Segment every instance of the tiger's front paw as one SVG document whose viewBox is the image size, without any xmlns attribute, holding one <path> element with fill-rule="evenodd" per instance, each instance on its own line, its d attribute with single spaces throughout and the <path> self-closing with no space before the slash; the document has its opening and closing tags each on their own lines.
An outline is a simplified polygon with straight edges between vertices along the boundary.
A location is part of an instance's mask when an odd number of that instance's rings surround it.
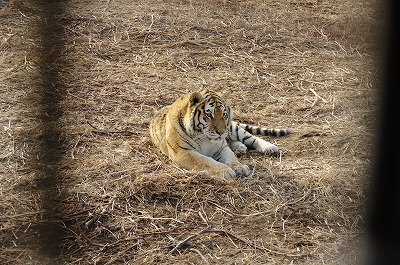
<svg viewBox="0 0 400 265">
<path fill-rule="evenodd" d="M 246 154 L 247 150 L 247 147 L 245 145 L 238 141 L 233 141 L 235 142 L 231 142 L 230 145 L 231 150 L 237 155 L 239 156 L 242 155 Z"/>
<path fill-rule="evenodd" d="M 212 174 L 222 178 L 228 179 L 229 178 L 235 177 L 236 175 L 235 171 L 231 168 L 225 165 L 221 165 L 221 166 L 216 169 L 215 169 L 211 172 Z"/>
<path fill-rule="evenodd" d="M 239 164 L 233 164 L 235 165 L 230 165 L 232 169 L 233 169 L 235 173 L 239 175 L 246 176 L 250 175 L 250 170 L 248 166 L 247 165 Z"/>
</svg>

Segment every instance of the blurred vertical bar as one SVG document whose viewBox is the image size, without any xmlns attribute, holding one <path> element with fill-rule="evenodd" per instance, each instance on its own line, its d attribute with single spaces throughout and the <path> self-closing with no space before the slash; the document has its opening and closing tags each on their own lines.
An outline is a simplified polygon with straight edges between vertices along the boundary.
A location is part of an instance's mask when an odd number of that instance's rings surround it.
<svg viewBox="0 0 400 265">
<path fill-rule="evenodd" d="M 57 261 L 62 251 L 62 244 L 64 236 L 64 230 L 62 226 L 60 208 L 56 201 L 62 187 L 62 179 L 60 175 L 60 171 L 61 161 L 65 151 L 64 141 L 61 129 L 60 120 L 63 114 L 61 103 L 63 99 L 63 86 L 60 78 L 60 74 L 63 67 L 62 60 L 62 55 L 64 44 L 64 30 L 61 21 L 65 1 L 51 0 L 35 0 L 37 6 L 40 13 L 40 19 L 39 32 L 41 48 L 40 57 L 40 74 L 42 79 L 41 98 L 41 103 L 42 111 L 40 115 L 42 124 L 42 134 L 41 149 L 39 159 L 39 170 L 41 175 L 37 183 L 37 189 L 42 195 L 43 199 L 42 208 L 44 212 L 42 219 L 36 228 L 39 238 L 39 254 L 43 256 L 48 263 L 59 264 Z"/>
</svg>

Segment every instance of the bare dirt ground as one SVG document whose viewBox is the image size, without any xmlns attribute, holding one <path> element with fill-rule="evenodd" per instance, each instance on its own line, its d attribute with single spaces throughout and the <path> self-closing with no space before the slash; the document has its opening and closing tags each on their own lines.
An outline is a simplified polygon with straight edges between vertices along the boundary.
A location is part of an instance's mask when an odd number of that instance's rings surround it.
<svg viewBox="0 0 400 265">
<path fill-rule="evenodd" d="M 377 89 L 375 85 L 376 72 L 375 27 L 380 24 L 379 3 L 374 1 L 299 1 L 295 0 L 201 1 L 111 0 L 105 1 L 0 1 L 0 241 L 0 264 L 358 264 L 363 258 L 363 243 L 366 192 L 371 174 Z M 201 88 L 231 92 L 230 103 L 237 121 L 266 127 L 287 128 L 295 132 L 289 137 L 268 139 L 281 149 L 281 157 L 271 157 L 251 151 L 239 158 L 253 170 L 251 176 L 225 180 L 210 176 L 203 172 L 182 171 L 151 144 L 148 131 L 149 123 L 154 112 L 183 94 Z"/>
</svg>

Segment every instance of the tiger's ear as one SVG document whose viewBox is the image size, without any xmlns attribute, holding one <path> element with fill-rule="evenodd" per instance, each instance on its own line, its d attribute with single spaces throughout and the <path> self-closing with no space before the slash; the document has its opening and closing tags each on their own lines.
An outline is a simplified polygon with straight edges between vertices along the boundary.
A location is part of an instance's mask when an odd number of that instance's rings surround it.
<svg viewBox="0 0 400 265">
<path fill-rule="evenodd" d="M 193 92 L 190 96 L 189 100 L 190 102 L 190 107 L 192 107 L 201 101 L 203 98 L 201 94 L 202 93 L 197 92 Z"/>
<path fill-rule="evenodd" d="M 223 91 L 221 97 L 225 102 L 229 97 L 230 95 L 230 91 Z"/>
</svg>

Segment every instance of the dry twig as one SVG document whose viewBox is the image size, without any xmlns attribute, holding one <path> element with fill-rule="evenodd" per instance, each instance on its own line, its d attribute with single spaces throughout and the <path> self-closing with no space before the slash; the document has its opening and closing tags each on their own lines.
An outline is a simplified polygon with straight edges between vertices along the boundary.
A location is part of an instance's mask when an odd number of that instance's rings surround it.
<svg viewBox="0 0 400 265">
<path fill-rule="evenodd" d="M 92 132 L 103 135 L 107 135 L 112 136 L 114 134 L 122 134 L 126 136 L 130 136 L 134 134 L 134 132 L 126 130 L 110 131 L 109 131 L 105 129 L 100 129 L 96 127 L 89 122 L 87 120 L 87 124 L 93 128 L 95 130 Z"/>
<path fill-rule="evenodd" d="M 248 240 L 242 238 L 234 234 L 233 233 L 223 229 L 213 229 L 212 227 L 208 227 L 194 234 L 179 242 L 173 249 L 169 251 L 169 254 L 174 254 L 175 252 L 189 241 L 197 237 L 202 234 L 207 233 L 215 233 L 224 235 L 230 238 L 236 239 L 237 240 L 245 244 L 258 250 L 260 250 L 268 252 L 272 254 L 288 256 L 289 257 L 300 257 L 310 255 L 311 253 L 296 254 L 290 253 L 285 253 L 269 249 L 262 246 L 259 246 L 252 242 Z"/>
</svg>

